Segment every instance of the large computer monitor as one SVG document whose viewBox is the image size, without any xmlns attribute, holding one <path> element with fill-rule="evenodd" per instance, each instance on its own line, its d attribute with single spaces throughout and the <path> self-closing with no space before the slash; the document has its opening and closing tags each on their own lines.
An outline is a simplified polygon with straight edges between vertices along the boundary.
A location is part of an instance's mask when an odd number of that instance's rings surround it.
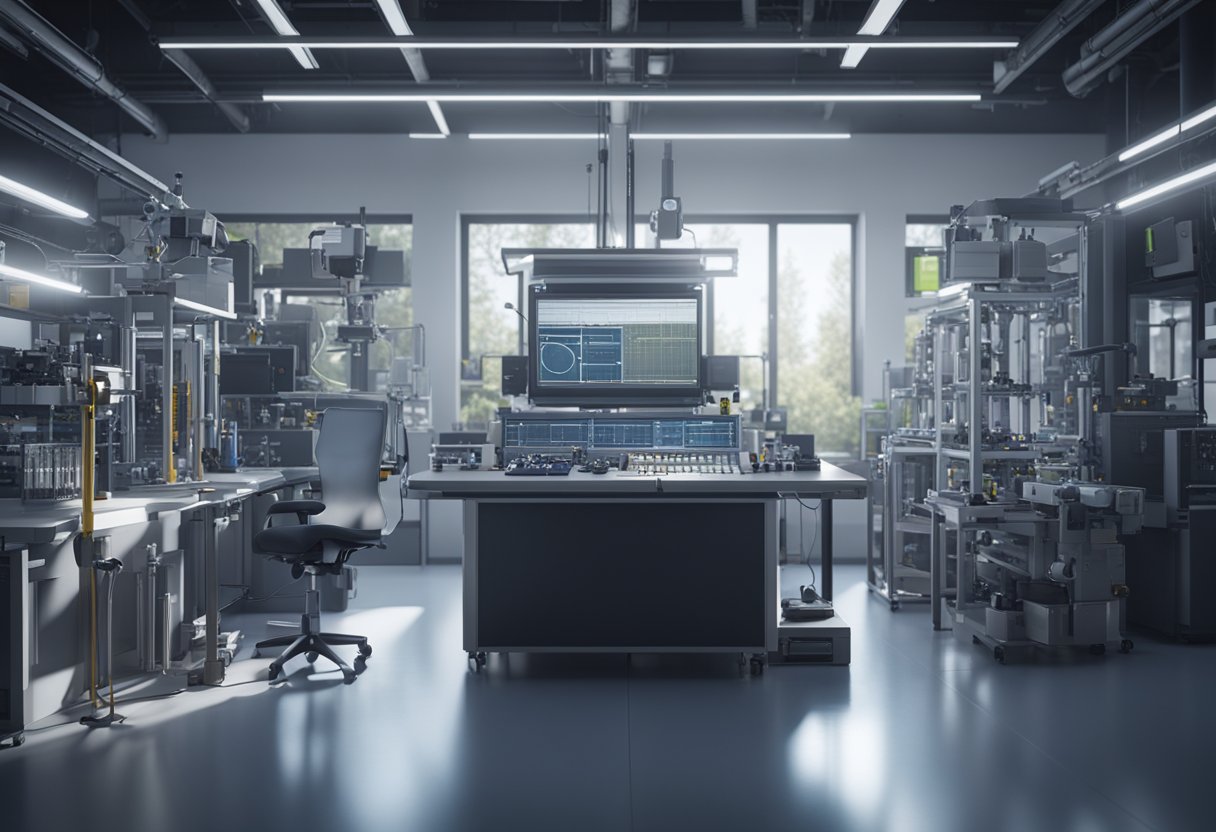
<svg viewBox="0 0 1216 832">
<path fill-rule="evenodd" d="M 617 291 L 556 291 L 535 287 L 529 295 L 529 357 L 532 400 L 543 405 L 613 406 L 700 403 L 702 394 L 702 294 L 699 290 Z"/>
</svg>

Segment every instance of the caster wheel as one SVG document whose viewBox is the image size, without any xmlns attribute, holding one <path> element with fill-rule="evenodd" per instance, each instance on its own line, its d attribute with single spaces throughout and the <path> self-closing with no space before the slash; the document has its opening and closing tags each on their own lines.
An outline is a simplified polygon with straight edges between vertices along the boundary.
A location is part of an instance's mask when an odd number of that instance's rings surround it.
<svg viewBox="0 0 1216 832">
<path fill-rule="evenodd" d="M 468 653 L 468 660 L 470 669 L 474 672 L 480 672 L 481 669 L 485 667 L 487 659 L 485 652 Z"/>
<path fill-rule="evenodd" d="M 371 645 L 365 642 L 360 644 L 358 650 L 361 657 L 366 658 L 371 656 L 373 652 Z"/>
<path fill-rule="evenodd" d="M 1089 647 L 1090 654 L 1094 656 L 1103 656 L 1106 651 L 1106 646 L 1103 644 L 1094 644 Z"/>
<path fill-rule="evenodd" d="M 900 609 L 900 603 L 897 601 L 891 601 L 890 604 L 890 609 L 893 613 Z"/>
<path fill-rule="evenodd" d="M 348 685 L 353 684 L 357 678 L 357 673 L 353 670 L 343 670 L 343 684 Z"/>
<path fill-rule="evenodd" d="M 365 657 L 360 656 L 355 659 L 353 666 L 356 674 L 362 674 L 367 668 Z"/>
<path fill-rule="evenodd" d="M 310 651 L 305 654 L 306 661 L 310 663 L 315 663 L 319 656 L 318 652 Z"/>
<path fill-rule="evenodd" d="M 475 657 L 476 663 L 480 668 L 484 668 L 487 663 L 487 654 L 484 652 L 478 652 Z"/>
<path fill-rule="evenodd" d="M 281 670 L 277 665 L 271 665 L 268 670 L 268 680 L 272 682 L 276 680 L 280 676 Z"/>
<path fill-rule="evenodd" d="M 1004 647 L 998 646 L 993 649 L 993 655 L 995 660 L 1002 665 L 1006 664 L 1007 658 Z"/>
<path fill-rule="evenodd" d="M 1134 642 L 1128 639 L 1122 639 L 1120 646 L 1120 652 L 1125 654 L 1129 653 L 1133 650 L 1134 646 Z"/>
<path fill-rule="evenodd" d="M 750 674 L 754 677 L 757 677 L 762 675 L 764 671 L 764 661 L 759 658 L 753 657 L 749 663 Z"/>
<path fill-rule="evenodd" d="M 25 741 L 25 734 L 20 734 L 12 737 L 12 747 L 16 748 L 22 746 Z"/>
</svg>

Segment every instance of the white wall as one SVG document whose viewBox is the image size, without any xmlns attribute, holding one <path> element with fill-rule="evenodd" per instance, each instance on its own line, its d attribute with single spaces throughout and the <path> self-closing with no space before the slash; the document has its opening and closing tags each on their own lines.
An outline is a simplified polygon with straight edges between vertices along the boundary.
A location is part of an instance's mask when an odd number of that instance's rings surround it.
<svg viewBox="0 0 1216 832">
<path fill-rule="evenodd" d="M 187 202 L 220 215 L 239 213 L 347 213 L 365 205 L 370 213 L 411 213 L 414 218 L 413 266 L 415 319 L 427 326 L 436 426 L 447 427 L 458 415 L 460 214 L 480 213 L 586 213 L 588 164 L 595 155 L 590 142 L 487 142 L 457 138 L 429 141 L 386 135 L 182 135 L 162 144 L 134 138 L 124 138 L 124 151 L 131 160 L 167 182 L 175 171 L 184 171 Z M 864 328 L 864 394 L 867 399 L 880 395 L 882 361 L 903 364 L 904 300 L 903 226 L 907 214 L 945 214 L 950 204 L 997 196 L 1019 196 L 1032 190 L 1039 177 L 1073 159 L 1086 163 L 1100 157 L 1104 147 L 1099 135 L 952 136 L 889 135 L 856 137 L 844 142 L 786 143 L 689 142 L 676 146 L 676 189 L 689 213 L 852 214 L 862 219 L 858 304 Z M 639 144 L 637 211 L 648 211 L 658 200 L 660 145 Z"/>
</svg>

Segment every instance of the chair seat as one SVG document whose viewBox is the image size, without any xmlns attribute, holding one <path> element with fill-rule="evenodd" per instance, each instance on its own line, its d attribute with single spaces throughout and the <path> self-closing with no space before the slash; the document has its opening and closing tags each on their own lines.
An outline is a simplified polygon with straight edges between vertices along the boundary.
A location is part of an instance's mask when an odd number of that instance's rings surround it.
<svg viewBox="0 0 1216 832">
<path fill-rule="evenodd" d="M 315 553 L 319 554 L 324 543 L 331 541 L 344 546 L 363 547 L 377 544 L 382 537 L 379 529 L 365 530 L 322 524 L 301 526 L 287 525 L 268 528 L 256 534 L 253 541 L 255 553 L 271 555 L 303 556 Z"/>
</svg>

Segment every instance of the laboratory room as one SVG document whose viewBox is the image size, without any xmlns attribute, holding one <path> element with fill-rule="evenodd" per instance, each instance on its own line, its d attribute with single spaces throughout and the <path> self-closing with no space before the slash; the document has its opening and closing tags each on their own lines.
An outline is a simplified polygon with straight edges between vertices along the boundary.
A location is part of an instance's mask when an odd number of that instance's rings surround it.
<svg viewBox="0 0 1216 832">
<path fill-rule="evenodd" d="M 1211 829 L 1216 683 L 1216 342 L 1216 1 L 1180 0 L 0 0 L 0 828 L 5 832 L 334 832 L 1198 832 Z"/>
</svg>

